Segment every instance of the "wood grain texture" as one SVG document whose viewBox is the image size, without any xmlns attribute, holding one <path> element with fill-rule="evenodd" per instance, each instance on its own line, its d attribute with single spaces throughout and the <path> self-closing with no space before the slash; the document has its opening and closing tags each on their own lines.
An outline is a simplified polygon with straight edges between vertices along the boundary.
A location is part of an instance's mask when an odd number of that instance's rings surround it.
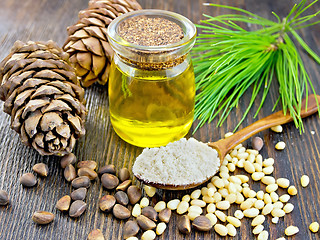
<svg viewBox="0 0 320 240">
<path fill-rule="evenodd" d="M 3 103 L 0 107 L 0 189 L 8 190 L 11 200 L 11 205 L 0 208 L 0 240 L 31 239 L 35 240 L 86 239 L 91 229 L 100 228 L 107 239 L 121 239 L 124 222 L 116 220 L 109 214 L 101 213 L 98 208 L 98 199 L 108 191 L 102 189 L 99 180 L 88 190 L 86 201 L 89 207 L 84 215 L 75 220 L 55 210 L 56 201 L 64 195 L 70 193 L 72 187 L 63 179 L 63 172 L 56 157 L 42 157 L 33 150 L 22 145 L 16 133 L 9 128 L 10 120 L 8 115 L 2 112 Z M 270 222 L 272 218 L 268 217 L 264 228 L 270 232 L 270 240 L 284 235 L 285 227 L 292 224 L 300 227 L 300 231 L 292 240 L 320 239 L 319 233 L 313 235 L 307 228 L 312 221 L 320 221 L 320 183 L 319 179 L 320 167 L 320 119 L 314 115 L 304 120 L 305 131 L 301 136 L 292 124 L 285 125 L 283 133 L 276 133 L 266 130 L 258 135 L 266 141 L 261 153 L 264 157 L 275 157 L 275 177 L 287 177 L 298 189 L 299 194 L 290 200 L 295 206 L 294 211 L 275 225 Z M 0 59 L 5 58 L 15 40 L 47 40 L 52 39 L 62 45 L 67 37 L 66 27 L 76 22 L 78 11 L 87 7 L 87 0 L 2 0 L 0 11 Z M 114 132 L 109 121 L 107 87 L 95 85 L 86 90 L 87 107 L 89 111 L 86 124 L 87 134 L 77 144 L 74 152 L 80 160 L 92 159 L 98 162 L 98 167 L 112 163 L 119 169 L 124 166 L 131 168 L 135 158 L 143 150 L 123 142 Z M 222 3 L 244 8 L 265 17 L 272 18 L 271 10 L 283 17 L 288 13 L 293 1 L 258 0 L 230 0 L 226 1 L 212 0 L 139 0 L 143 8 L 154 8 L 170 10 L 184 15 L 197 24 L 201 18 L 201 12 L 213 15 L 223 14 L 230 11 L 202 6 L 203 2 Z M 216 128 L 216 121 L 204 126 L 193 135 L 200 141 L 216 141 L 236 126 L 249 102 L 251 95 L 249 91 L 242 99 L 238 109 L 234 110 L 222 127 Z M 37 187 L 29 189 L 22 188 L 18 181 L 23 173 L 32 171 L 32 166 L 39 162 L 46 162 L 51 172 L 47 178 L 41 178 Z M 159 239 L 222 239 L 212 229 L 208 234 L 194 231 L 187 237 L 179 233 L 176 226 L 178 216 L 174 215 L 166 231 Z M 298 32 L 318 55 L 320 53 L 320 24 Z M 57 215 L 55 221 L 47 226 L 36 226 L 30 218 L 35 210 L 51 211 Z M 307 54 L 301 53 L 305 64 L 317 92 L 320 93 L 320 66 L 311 61 Z M 262 118 L 270 114 L 277 97 L 277 84 L 273 85 L 264 107 L 256 119 Z M 192 191 L 182 191 L 176 192 L 159 190 L 152 200 L 153 204 L 160 199 L 168 200 L 182 196 Z M 237 236 L 231 239 L 254 239 L 249 220 L 243 220 Z M 304 189 L 300 186 L 300 178 L 304 173 L 310 176 L 310 186 Z M 275 151 L 274 146 L 280 139 L 288 143 L 284 151 Z M 243 128 L 255 121 L 252 111 L 242 125 Z M 316 4 L 310 8 L 310 12 L 320 11 L 320 3 Z M 254 190 L 265 189 L 262 185 L 252 184 Z M 228 213 L 232 214 L 238 206 L 232 206 Z M 245 145 L 250 146 L 250 141 Z"/>
</svg>

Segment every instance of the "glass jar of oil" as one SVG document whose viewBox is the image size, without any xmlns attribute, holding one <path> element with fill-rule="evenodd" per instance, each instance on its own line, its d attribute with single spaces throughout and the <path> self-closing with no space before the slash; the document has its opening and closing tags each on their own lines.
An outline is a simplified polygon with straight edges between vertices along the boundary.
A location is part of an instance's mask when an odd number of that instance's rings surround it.
<svg viewBox="0 0 320 240">
<path fill-rule="evenodd" d="M 158 147 L 179 139 L 187 134 L 192 124 L 194 115 L 195 88 L 194 73 L 189 51 L 194 44 L 196 32 L 195 26 L 186 18 L 178 14 L 161 10 L 142 10 L 125 14 L 117 18 L 109 25 L 108 32 L 109 41 L 115 53 L 110 67 L 109 84 L 109 103 L 110 119 L 115 132 L 124 140 L 134 145 L 142 147 Z"/>
</svg>

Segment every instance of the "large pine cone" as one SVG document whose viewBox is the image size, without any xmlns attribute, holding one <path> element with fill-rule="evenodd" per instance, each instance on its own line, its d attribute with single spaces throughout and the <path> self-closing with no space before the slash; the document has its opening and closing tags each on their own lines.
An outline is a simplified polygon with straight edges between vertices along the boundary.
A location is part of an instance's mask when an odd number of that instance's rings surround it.
<svg viewBox="0 0 320 240">
<path fill-rule="evenodd" d="M 18 40 L 11 49 L 11 53 L 0 63 L 0 99 L 4 101 L 4 112 L 8 113 L 11 117 L 11 128 L 20 134 L 22 142 L 27 145 L 32 146 L 42 155 L 57 155 L 61 156 L 71 152 L 77 139 L 85 134 L 84 121 L 86 113 L 85 106 L 83 105 L 84 97 L 84 91 L 81 87 L 78 81 L 74 70 L 70 65 L 68 61 L 68 54 L 64 52 L 53 41 L 43 42 L 32 42 L 24 43 Z"/>
<path fill-rule="evenodd" d="M 112 57 L 113 52 L 108 42 L 107 35 L 107 28 L 111 21 L 120 15 L 132 11 L 142 9 L 140 5 L 134 0 L 91 0 L 87 9 L 79 12 L 79 21 L 74 25 L 67 28 L 69 37 L 63 47 L 66 52 L 70 54 L 70 61 L 76 69 L 76 74 L 81 77 L 82 86 L 87 87 L 97 81 L 103 85 L 107 82 L 109 73 L 110 62 Z"/>
</svg>

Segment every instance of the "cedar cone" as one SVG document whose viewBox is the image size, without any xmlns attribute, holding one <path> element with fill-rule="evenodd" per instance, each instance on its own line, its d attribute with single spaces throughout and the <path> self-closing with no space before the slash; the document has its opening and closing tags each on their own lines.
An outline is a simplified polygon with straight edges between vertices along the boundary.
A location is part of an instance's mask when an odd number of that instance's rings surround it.
<svg viewBox="0 0 320 240">
<path fill-rule="evenodd" d="M 44 42 L 34 42 L 30 41 L 26 43 L 17 40 L 11 50 L 11 52 L 0 64 L 0 99 L 4 101 L 4 112 L 8 113 L 11 117 L 11 128 L 18 132 L 22 141 L 26 145 L 32 146 L 42 155 L 56 155 L 61 156 L 71 152 L 77 139 L 85 134 L 84 123 L 86 112 L 84 103 L 84 91 L 81 87 L 78 81 L 74 70 L 70 65 L 68 61 L 68 55 L 52 41 Z"/>
<path fill-rule="evenodd" d="M 81 77 L 82 86 L 87 87 L 97 81 L 99 83 L 103 85 L 107 82 L 109 73 L 110 63 L 113 53 L 107 38 L 107 28 L 111 21 L 120 15 L 132 11 L 142 9 L 140 5 L 134 0 L 90 0 L 88 8 L 79 12 L 79 21 L 74 25 L 68 27 L 67 30 L 69 36 L 63 48 L 70 56 L 70 61 L 76 70 L 76 74 Z"/>
</svg>

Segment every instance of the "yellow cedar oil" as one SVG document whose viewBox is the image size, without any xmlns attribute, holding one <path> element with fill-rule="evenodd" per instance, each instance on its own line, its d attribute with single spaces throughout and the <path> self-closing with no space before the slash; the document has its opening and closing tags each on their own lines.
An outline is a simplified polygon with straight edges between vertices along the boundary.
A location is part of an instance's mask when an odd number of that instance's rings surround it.
<svg viewBox="0 0 320 240">
<path fill-rule="evenodd" d="M 179 139 L 186 135 L 192 125 L 194 113 L 195 84 L 193 67 L 189 57 L 182 63 L 169 69 L 154 71 L 138 69 L 123 63 L 116 54 L 110 68 L 109 87 L 109 107 L 111 123 L 116 133 L 124 140 L 134 145 L 142 147 L 158 147 Z"/>
</svg>

